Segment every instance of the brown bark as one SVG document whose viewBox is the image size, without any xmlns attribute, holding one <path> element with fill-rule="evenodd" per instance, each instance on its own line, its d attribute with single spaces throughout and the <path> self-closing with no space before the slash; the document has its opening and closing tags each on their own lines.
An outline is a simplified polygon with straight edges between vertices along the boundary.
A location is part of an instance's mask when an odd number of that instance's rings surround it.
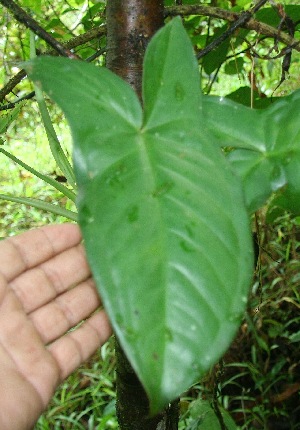
<svg viewBox="0 0 300 430">
<path fill-rule="evenodd" d="M 179 408 L 177 400 L 171 404 L 160 414 L 153 417 L 149 417 L 149 401 L 144 389 L 133 370 L 117 340 L 116 341 L 116 371 L 117 399 L 116 408 L 118 421 L 120 430 L 178 430 Z"/>
<path fill-rule="evenodd" d="M 163 1 L 159 0 L 116 0 L 107 2 L 107 67 L 128 82 L 135 90 L 141 98 L 142 74 L 142 69 L 144 53 L 147 45 L 152 35 L 164 24 L 164 14 Z"/>
</svg>

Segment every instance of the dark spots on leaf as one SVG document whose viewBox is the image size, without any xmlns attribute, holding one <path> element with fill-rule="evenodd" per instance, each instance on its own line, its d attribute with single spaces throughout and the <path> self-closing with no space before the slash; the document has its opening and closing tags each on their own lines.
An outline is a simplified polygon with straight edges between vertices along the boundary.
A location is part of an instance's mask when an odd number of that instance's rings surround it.
<svg viewBox="0 0 300 430">
<path fill-rule="evenodd" d="M 116 316 L 116 320 L 117 324 L 121 327 L 123 324 L 123 316 L 122 318 L 121 314 L 117 313 Z"/>
<path fill-rule="evenodd" d="M 132 327 L 126 327 L 125 332 L 126 336 L 132 340 L 136 339 L 138 334 Z"/>
<path fill-rule="evenodd" d="M 122 178 L 127 171 L 127 167 L 123 164 L 121 164 L 118 166 L 107 176 L 106 181 L 107 184 L 112 187 L 123 185 L 124 181 L 123 178 Z"/>
<path fill-rule="evenodd" d="M 137 221 L 138 221 L 139 215 L 139 207 L 136 205 L 135 205 L 131 207 L 127 215 L 127 220 L 128 218 L 129 223 L 133 223 Z"/>
<path fill-rule="evenodd" d="M 177 101 L 181 101 L 183 100 L 185 96 L 185 92 L 183 87 L 181 83 L 180 82 L 176 82 L 175 87 L 175 97 Z"/>
<path fill-rule="evenodd" d="M 185 229 L 188 235 L 191 239 L 195 237 L 194 230 L 195 223 L 190 223 L 192 224 L 185 224 Z"/>
<path fill-rule="evenodd" d="M 155 351 L 152 355 L 153 360 L 158 361 L 159 357 L 157 353 Z"/>
<path fill-rule="evenodd" d="M 170 181 L 167 181 L 161 184 L 152 192 L 152 196 L 155 198 L 157 198 L 161 197 L 172 189 L 174 185 L 174 183 Z"/>
<path fill-rule="evenodd" d="M 81 225 L 83 226 L 87 226 L 87 225 L 92 223 L 94 220 L 92 213 L 89 207 L 85 204 L 86 205 L 81 206 L 80 211 L 80 217 Z"/>
<path fill-rule="evenodd" d="M 173 334 L 171 330 L 172 329 L 166 328 L 165 333 L 165 340 L 169 342 L 172 342 L 173 340 Z"/>
<path fill-rule="evenodd" d="M 186 241 L 182 240 L 180 242 L 180 247 L 185 251 L 183 252 L 190 253 L 195 252 L 195 249 L 191 246 Z"/>
</svg>

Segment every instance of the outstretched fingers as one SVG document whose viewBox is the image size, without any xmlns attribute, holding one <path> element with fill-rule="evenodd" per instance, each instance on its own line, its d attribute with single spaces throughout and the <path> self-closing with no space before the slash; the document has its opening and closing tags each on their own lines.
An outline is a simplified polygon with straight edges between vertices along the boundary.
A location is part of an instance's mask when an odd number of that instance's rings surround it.
<svg viewBox="0 0 300 430">
<path fill-rule="evenodd" d="M 100 310 L 83 322 L 79 327 L 60 338 L 48 346 L 49 351 L 55 359 L 59 367 L 61 380 L 63 380 L 67 377 L 84 362 L 91 357 L 92 354 L 108 340 L 112 332 L 108 318 L 104 310 Z"/>
<path fill-rule="evenodd" d="M 89 278 L 91 274 L 86 258 L 83 246 L 80 244 L 64 251 L 45 262 L 23 273 L 10 282 L 10 285 L 22 303 L 25 312 L 29 313 L 53 300 L 59 295 L 63 293 L 67 290 Z"/>
<path fill-rule="evenodd" d="M 26 232 L 20 235 L 11 237 L 0 243 L 0 271 L 5 278 L 9 282 L 19 275 L 23 272 L 44 262 L 65 250 L 70 248 L 80 243 L 81 239 L 81 235 L 79 227 L 75 224 L 66 224 L 45 226 L 37 229 Z"/>
<path fill-rule="evenodd" d="M 43 342 L 47 344 L 54 341 L 63 335 L 69 330 L 88 317 L 101 305 L 101 302 L 93 281 L 91 278 L 72 289 L 60 295 L 54 300 L 31 313 L 29 316 L 35 327 L 39 333 Z"/>
</svg>

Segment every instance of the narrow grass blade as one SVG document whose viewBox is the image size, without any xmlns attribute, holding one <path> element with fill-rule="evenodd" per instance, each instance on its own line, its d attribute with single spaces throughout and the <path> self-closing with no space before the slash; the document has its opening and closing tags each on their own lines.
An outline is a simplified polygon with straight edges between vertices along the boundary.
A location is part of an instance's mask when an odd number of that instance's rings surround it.
<svg viewBox="0 0 300 430">
<path fill-rule="evenodd" d="M 22 204 L 29 206 L 52 213 L 56 215 L 62 216 L 70 220 L 77 222 L 77 213 L 53 204 L 42 201 L 37 199 L 21 197 L 16 197 L 8 195 L 0 194 L 0 199 Z"/>
<path fill-rule="evenodd" d="M 45 182 L 52 186 L 59 191 L 65 196 L 74 202 L 75 202 L 76 197 L 75 193 L 54 179 L 50 177 L 39 172 L 30 166 L 25 163 L 21 160 L 2 148 L 0 148 L 0 152 L 25 169 L 37 177 L 41 179 Z"/>
<path fill-rule="evenodd" d="M 35 84 L 33 84 L 36 96 L 37 101 L 48 140 L 51 152 L 58 166 L 61 170 L 67 179 L 68 183 L 72 186 L 73 189 L 76 188 L 76 183 L 73 169 L 66 156 L 62 148 L 52 123 L 46 104 L 43 94 L 39 87 Z M 34 35 L 31 31 L 30 36 L 30 44 L 31 58 L 36 58 L 35 49 Z"/>
</svg>

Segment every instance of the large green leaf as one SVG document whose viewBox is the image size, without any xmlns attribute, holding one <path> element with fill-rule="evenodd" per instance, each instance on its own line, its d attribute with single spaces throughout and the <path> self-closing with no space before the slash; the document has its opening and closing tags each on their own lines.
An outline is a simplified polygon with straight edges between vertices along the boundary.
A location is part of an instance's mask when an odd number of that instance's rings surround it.
<svg viewBox="0 0 300 430">
<path fill-rule="evenodd" d="M 280 194 L 274 202 L 278 206 L 296 213 L 300 213 L 300 123 L 299 119 L 300 99 L 300 91 L 296 91 L 290 96 L 278 100 L 266 109 L 255 110 L 242 106 L 227 99 L 214 97 L 203 97 L 203 108 L 207 125 L 215 136 L 220 145 L 236 148 L 228 157 L 234 168 L 243 181 L 246 203 L 250 212 L 255 211 L 265 203 L 272 193 L 279 190 Z"/>
<path fill-rule="evenodd" d="M 273 102 L 279 98 L 277 97 L 268 98 L 266 97 L 261 97 L 260 93 L 256 90 L 252 89 L 248 86 L 243 86 L 245 87 L 240 87 L 235 91 L 231 93 L 226 95 L 226 98 L 230 98 L 229 99 L 244 105 L 250 107 L 252 101 L 252 107 L 256 109 L 261 109 L 269 107 Z"/>
<path fill-rule="evenodd" d="M 175 19 L 157 33 L 149 45 L 144 63 L 144 119 L 139 102 L 132 89 L 109 71 L 76 61 L 48 58 L 38 59 L 27 66 L 28 73 L 64 110 L 71 126 L 74 140 L 74 162 L 79 191 L 78 200 L 79 218 L 91 267 L 106 308 L 120 342 L 150 396 L 152 412 L 157 411 L 196 381 L 226 350 L 235 333 L 244 310 L 253 265 L 251 238 L 240 182 L 232 173 L 227 162 L 201 123 L 202 111 L 198 67 L 193 55 L 192 47 L 179 19 Z"/>
<path fill-rule="evenodd" d="M 261 21 L 276 28 L 281 24 L 282 26 L 282 16 L 278 13 L 278 9 L 273 7 L 265 7 L 259 10 L 255 15 L 255 18 L 259 21 Z M 297 4 L 285 4 L 284 9 L 284 14 L 290 18 L 295 22 L 293 23 L 298 23 L 300 14 L 300 6 Z M 298 2 L 293 2 L 296 3 Z"/>
<path fill-rule="evenodd" d="M 214 49 L 204 56 L 202 64 L 205 72 L 209 75 L 221 66 L 226 60 L 226 59 L 230 44 L 230 38 L 226 38 L 224 42 L 221 43 L 218 47 Z M 228 28 L 227 24 L 222 27 L 215 29 L 214 35 L 208 39 L 208 43 L 211 43 L 222 35 Z"/>
</svg>

